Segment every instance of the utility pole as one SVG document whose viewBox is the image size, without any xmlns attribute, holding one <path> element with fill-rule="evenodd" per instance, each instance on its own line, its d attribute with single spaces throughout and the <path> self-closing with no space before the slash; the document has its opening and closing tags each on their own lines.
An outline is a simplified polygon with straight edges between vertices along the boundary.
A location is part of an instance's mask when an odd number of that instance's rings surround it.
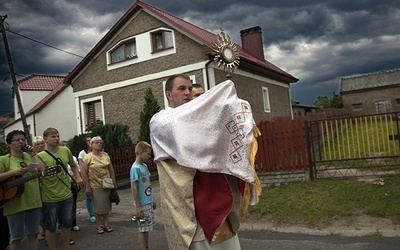
<svg viewBox="0 0 400 250">
<path fill-rule="evenodd" d="M 12 61 L 11 53 L 9 49 L 8 41 L 6 36 L 6 32 L 4 26 L 4 21 L 7 17 L 7 15 L 1 16 L 0 14 L 0 27 L 3 39 L 9 66 L 10 72 L 12 78 L 13 84 L 13 89 L 17 102 L 25 134 L 26 135 L 27 143 L 31 145 L 32 141 L 31 135 L 30 135 L 23 108 L 19 92 L 19 90 Z"/>
</svg>

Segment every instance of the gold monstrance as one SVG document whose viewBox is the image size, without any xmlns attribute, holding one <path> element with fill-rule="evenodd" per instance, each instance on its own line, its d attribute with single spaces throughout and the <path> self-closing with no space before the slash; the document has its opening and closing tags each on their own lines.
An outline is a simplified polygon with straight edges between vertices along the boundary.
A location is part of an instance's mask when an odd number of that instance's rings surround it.
<svg viewBox="0 0 400 250">
<path fill-rule="evenodd" d="M 226 76 L 227 80 L 231 78 L 231 73 L 233 73 L 234 69 L 238 68 L 240 61 L 239 53 L 234 42 L 232 41 L 230 36 L 224 33 L 222 28 L 220 34 L 216 34 L 216 39 L 213 41 L 212 46 L 213 50 L 212 55 L 214 55 L 214 60 L 218 67 L 222 65 L 225 72 L 228 72 Z"/>
</svg>

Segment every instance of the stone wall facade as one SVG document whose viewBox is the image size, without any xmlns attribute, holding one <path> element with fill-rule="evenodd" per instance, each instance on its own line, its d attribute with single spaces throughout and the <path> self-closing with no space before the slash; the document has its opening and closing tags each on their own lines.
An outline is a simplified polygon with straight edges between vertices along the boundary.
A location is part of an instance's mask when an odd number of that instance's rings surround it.
<svg viewBox="0 0 400 250">
<path fill-rule="evenodd" d="M 261 184 L 263 188 L 274 187 L 291 183 L 296 182 L 303 182 L 308 181 L 310 180 L 309 176 L 310 176 L 308 169 L 304 171 L 280 172 L 273 172 L 265 174 L 259 174 L 258 176 L 260 180 Z"/>
</svg>

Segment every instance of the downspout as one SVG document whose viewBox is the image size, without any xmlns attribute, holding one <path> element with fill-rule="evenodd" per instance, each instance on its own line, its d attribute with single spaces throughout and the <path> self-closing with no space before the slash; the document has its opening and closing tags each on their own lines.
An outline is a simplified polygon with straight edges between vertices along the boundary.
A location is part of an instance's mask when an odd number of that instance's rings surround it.
<svg viewBox="0 0 400 250">
<path fill-rule="evenodd" d="M 36 129 L 37 131 L 36 124 L 36 118 L 35 114 L 37 113 L 33 112 L 33 127 L 34 133 L 32 133 L 36 136 L 37 136 Z"/>
<path fill-rule="evenodd" d="M 208 67 L 210 63 L 214 61 L 213 59 L 209 59 L 211 60 L 205 64 L 206 76 L 207 87 L 206 90 L 209 90 L 210 89 L 209 82 L 209 78 Z"/>
</svg>

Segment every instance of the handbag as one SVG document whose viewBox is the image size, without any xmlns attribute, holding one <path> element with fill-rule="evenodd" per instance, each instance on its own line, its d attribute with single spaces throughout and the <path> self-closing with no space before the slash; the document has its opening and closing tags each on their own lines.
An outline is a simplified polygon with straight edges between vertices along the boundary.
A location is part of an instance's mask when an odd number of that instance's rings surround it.
<svg viewBox="0 0 400 250">
<path fill-rule="evenodd" d="M 103 190 L 104 189 L 113 189 L 114 187 L 113 181 L 112 178 L 107 177 L 103 178 L 102 183 Z"/>
<path fill-rule="evenodd" d="M 112 203 L 116 203 L 114 204 L 118 205 L 120 201 L 120 198 L 118 192 L 116 188 L 114 188 L 110 190 L 110 202 Z"/>
</svg>

